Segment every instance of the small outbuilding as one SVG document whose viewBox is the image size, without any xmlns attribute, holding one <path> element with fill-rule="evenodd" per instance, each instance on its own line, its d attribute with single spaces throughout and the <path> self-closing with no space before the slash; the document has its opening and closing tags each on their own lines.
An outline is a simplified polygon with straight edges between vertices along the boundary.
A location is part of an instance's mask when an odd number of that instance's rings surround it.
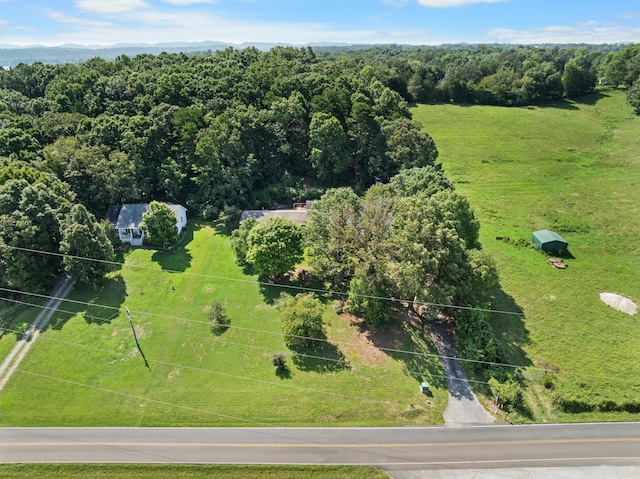
<svg viewBox="0 0 640 479">
<path fill-rule="evenodd" d="M 546 230 L 532 232 L 531 240 L 536 248 L 547 253 L 560 253 L 568 250 L 568 242 L 563 239 L 560 235 L 552 231 Z"/>
</svg>

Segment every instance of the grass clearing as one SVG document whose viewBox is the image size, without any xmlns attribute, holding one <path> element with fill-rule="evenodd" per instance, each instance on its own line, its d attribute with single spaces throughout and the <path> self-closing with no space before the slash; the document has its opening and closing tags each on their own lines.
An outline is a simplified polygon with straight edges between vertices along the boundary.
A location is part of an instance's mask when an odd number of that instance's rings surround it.
<svg viewBox="0 0 640 479">
<path fill-rule="evenodd" d="M 181 246 L 171 251 L 132 249 L 124 252 L 125 267 L 113 274 L 108 284 L 99 292 L 76 285 L 69 299 L 79 302 L 65 302 L 0 394 L 0 426 L 296 426 L 440 424 L 448 396 L 439 362 L 434 356 L 383 354 L 372 363 L 360 345 L 367 343 L 361 334 L 333 311 L 332 301 L 328 301 L 325 316 L 329 341 L 347 358 L 349 366 L 313 357 L 294 363 L 279 332 L 278 312 L 271 303 L 284 289 L 274 286 L 259 286 L 255 277 L 247 276 L 235 263 L 227 237 L 206 224 L 192 224 Z M 393 332 L 400 347 L 435 354 L 435 347 L 415 334 L 415 327 L 408 323 L 404 329 Z M 224 304 L 232 326 L 220 336 L 212 334 L 206 313 L 213 301 Z M 288 353 L 289 374 L 277 376 L 271 361 L 272 355 L 280 350 Z M 152 370 L 146 368 L 137 348 L 123 307 L 130 308 L 138 339 Z M 430 407 L 419 391 L 419 383 L 423 380 L 435 385 Z M 6 334 L 0 344 L 15 342 L 16 334 Z"/>
<path fill-rule="evenodd" d="M 564 102 L 539 107 L 517 108 L 446 105 L 419 105 L 413 109 L 414 118 L 432 135 L 439 149 L 444 170 L 460 192 L 468 197 L 481 223 L 480 238 L 484 248 L 495 258 L 499 269 L 503 293 L 494 306 L 498 309 L 521 308 L 525 319 L 511 315 L 494 315 L 493 322 L 504 338 L 513 364 L 533 364 L 524 372 L 528 378 L 530 416 L 516 419 L 543 421 L 634 420 L 640 398 L 640 317 L 618 312 L 599 301 L 599 292 L 616 292 L 640 303 L 640 182 L 640 120 L 626 103 L 623 93 L 603 91 L 578 102 Z M 570 257 L 564 260 L 570 267 L 561 271 L 548 266 L 543 255 L 529 247 L 531 232 L 542 228 L 558 231 L 569 243 Z M 558 370 L 552 388 L 546 389 L 540 383 L 545 370 Z M 564 413 L 556 407 L 559 397 L 569 401 Z M 590 404 L 594 406 L 581 411 L 578 404 Z M 622 408 L 621 413 L 606 409 Z M 511 240 L 496 241 L 497 236 Z"/>
<path fill-rule="evenodd" d="M 109 479 L 113 478 L 124 479 L 198 479 L 202 478 L 213 479 L 219 478 L 230 479 L 243 479 L 251 477 L 258 477 L 266 479 L 290 479 L 303 477 L 310 479 L 343 479 L 347 478 L 360 479 L 383 479 L 389 477 L 381 468 L 362 466 L 253 466 L 231 465 L 154 465 L 120 464 L 107 465 L 93 464 L 5 464 L 0 466 L 0 478 L 21 479 L 30 479 L 39 477 L 72 479 L 89 477 Z"/>
</svg>

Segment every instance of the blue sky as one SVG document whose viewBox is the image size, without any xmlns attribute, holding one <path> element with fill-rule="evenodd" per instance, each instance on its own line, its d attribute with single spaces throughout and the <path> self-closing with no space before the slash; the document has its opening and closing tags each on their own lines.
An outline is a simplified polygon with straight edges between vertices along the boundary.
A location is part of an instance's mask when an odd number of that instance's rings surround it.
<svg viewBox="0 0 640 479">
<path fill-rule="evenodd" d="M 640 2 L 636 0 L 327 0 L 17 0 L 0 0 L 0 45 L 58 45 L 72 43 L 86 45 L 110 45 L 118 43 L 140 43 L 218 41 L 233 43 L 252 42 L 276 42 L 303 44 L 323 42 L 338 43 L 399 43 L 435 45 L 445 43 L 566 43 L 573 42 L 598 43 L 640 42 Z"/>
</svg>

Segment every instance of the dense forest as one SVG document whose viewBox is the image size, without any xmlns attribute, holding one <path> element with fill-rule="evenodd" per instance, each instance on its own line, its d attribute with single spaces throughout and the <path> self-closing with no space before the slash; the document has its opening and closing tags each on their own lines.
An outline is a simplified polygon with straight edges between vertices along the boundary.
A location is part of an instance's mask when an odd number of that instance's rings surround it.
<svg viewBox="0 0 640 479">
<path fill-rule="evenodd" d="M 78 64 L 21 64 L 0 72 L 0 242 L 54 252 L 71 242 L 61 234 L 74 204 L 83 206 L 85 212 L 74 211 L 75 218 L 103 218 L 107 205 L 127 202 L 172 201 L 186 205 L 192 217 L 207 219 L 233 215 L 238 209 L 268 207 L 300 200 L 319 199 L 328 188 L 348 187 L 361 196 L 374 184 L 386 184 L 403 170 L 436 166 L 438 152 L 432 139 L 411 120 L 407 102 L 439 101 L 523 106 L 592 92 L 598 81 L 628 90 L 629 101 L 640 110 L 640 45 L 587 47 L 527 47 L 488 45 L 443 47 L 381 48 L 338 48 L 315 52 L 312 48 L 276 47 L 264 53 L 253 47 L 240 50 L 229 48 L 212 53 L 119 56 L 111 62 L 97 57 Z M 59 257 L 38 257 L 29 268 L 22 264 L 27 252 L 3 252 L 4 277 L 21 278 L 28 270 L 51 271 L 62 265 Z M 31 283 L 25 277 L 13 283 L 45 289 L 51 281 Z M 102 243 L 93 253 L 108 254 L 108 248 Z"/>
<path fill-rule="evenodd" d="M 317 54 L 310 48 L 277 47 L 265 53 L 253 48 L 192 55 L 175 54 L 120 56 L 111 62 L 97 58 L 78 64 L 50 65 L 41 63 L 21 64 L 0 74 L 0 157 L 23 162 L 64 182 L 82 204 L 99 217 L 110 203 L 156 199 L 186 203 L 192 215 L 215 218 L 224 207 L 266 207 L 276 203 L 317 197 L 325 187 L 351 186 L 360 193 L 375 182 L 386 182 L 401 169 L 433 164 L 438 153 L 431 139 L 411 122 L 406 102 L 443 101 L 505 105 L 523 105 L 585 94 L 594 90 L 597 79 L 628 89 L 630 101 L 638 103 L 640 60 L 638 44 L 617 50 L 559 47 L 543 48 L 481 45 L 473 47 L 341 49 Z"/>
<path fill-rule="evenodd" d="M 21 64 L 0 73 L 0 289 L 49 292 L 56 272 L 66 271 L 96 288 L 109 269 L 114 253 L 113 227 L 101 221 L 108 205 L 129 202 L 171 201 L 186 205 L 191 216 L 205 219 L 236 218 L 240 209 L 268 207 L 315 199 L 304 234 L 289 225 L 270 225 L 271 230 L 244 225 L 231 237 L 238 259 L 261 267 L 266 276 L 285 273 L 292 262 L 275 265 L 266 240 L 281 233 L 302 248 L 306 240 L 308 259 L 315 275 L 330 287 L 350 293 L 343 307 L 366 317 L 375 328 L 391 320 L 391 298 L 402 298 L 458 316 L 458 340 L 466 358 L 497 363 L 503 359 L 485 313 L 470 314 L 464 307 L 487 306 L 498 278 L 492 262 L 478 247 L 478 224 L 467 201 L 457 194 L 438 166 L 436 144 L 411 118 L 407 103 L 434 101 L 517 106 L 575 97 L 592 92 L 599 81 L 613 88 L 627 88 L 629 101 L 640 113 L 640 44 L 616 48 L 506 47 L 485 45 L 472 47 L 339 49 L 317 53 L 311 48 L 276 47 L 268 51 L 230 48 L 213 53 L 119 56 L 111 62 L 97 57 L 78 64 Z M 301 259 L 301 248 L 291 257 Z M 82 261 L 83 256 L 104 261 Z"/>
<path fill-rule="evenodd" d="M 454 45 L 437 47 L 377 48 L 360 50 L 340 49 L 318 55 L 323 58 L 350 58 L 368 65 L 368 75 L 373 76 L 411 102 L 439 102 L 472 103 L 506 106 L 530 105 L 563 98 L 575 98 L 592 92 L 598 84 L 631 89 L 640 75 L 640 45 L 571 45 L 565 46 L 553 45 L 545 47 L 494 45 Z"/>
</svg>

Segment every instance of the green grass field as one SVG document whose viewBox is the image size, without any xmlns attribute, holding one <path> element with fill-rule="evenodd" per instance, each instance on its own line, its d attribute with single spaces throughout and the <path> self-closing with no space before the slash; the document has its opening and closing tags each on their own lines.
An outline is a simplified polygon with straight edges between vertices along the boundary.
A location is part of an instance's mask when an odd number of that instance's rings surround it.
<svg viewBox="0 0 640 479">
<path fill-rule="evenodd" d="M 415 118 L 435 140 L 445 172 L 461 193 L 468 197 L 480 221 L 482 246 L 495 258 L 500 272 L 502 291 L 493 307 L 498 309 L 521 310 L 525 316 L 494 315 L 493 320 L 505 340 L 512 364 L 530 365 L 524 374 L 529 378 L 526 396 L 530 411 L 517 419 L 524 421 L 638 420 L 633 405 L 640 403 L 640 315 L 629 316 L 604 305 L 597 294 L 609 291 L 627 296 L 640 304 L 640 120 L 626 103 L 623 93 L 602 91 L 580 101 L 525 108 L 506 108 L 482 106 L 420 105 L 412 109 Z M 556 270 L 546 263 L 545 256 L 528 247 L 532 230 L 549 229 L 559 232 L 569 243 L 568 270 Z M 563 413 L 555 406 L 559 398 L 593 406 L 578 414 Z M 558 370 L 553 388 L 545 389 L 539 382 L 545 370 Z M 619 407 L 622 412 L 606 412 Z M 511 241 L 497 241 L 500 236 Z"/>
<path fill-rule="evenodd" d="M 54 464 L 5 464 L 0 466 L 0 478 L 15 479 L 51 478 L 62 479 L 90 478 L 119 479 L 199 479 L 203 478 L 212 479 L 222 478 L 231 479 L 261 478 L 266 479 L 289 479 L 303 477 L 309 479 L 382 479 L 390 477 L 379 468 L 371 467 L 339 466 L 253 466 L 217 465 L 213 466 L 203 465 L 136 465 Z"/>
<path fill-rule="evenodd" d="M 289 353 L 289 374 L 277 376 L 270 359 L 275 352 L 286 350 L 279 328 L 278 312 L 271 304 L 285 290 L 275 286 L 259 286 L 255 277 L 245 275 L 235 262 L 226 237 L 207 224 L 192 224 L 180 247 L 168 252 L 137 248 L 124 253 L 125 266 L 113 274 L 108 284 L 99 292 L 76 286 L 65 304 L 29 352 L 0 395 L 0 426 L 241 426 L 441 424 L 447 393 L 439 361 L 433 356 L 393 353 L 385 354 L 359 339 L 354 328 L 334 313 L 332 301 L 327 301 L 325 320 L 330 343 L 319 355 L 335 357 L 342 353 L 349 364 L 309 357 L 295 365 Z M 385 346 L 436 355 L 435 349 L 408 326 L 380 339 Z M 213 301 L 223 302 L 231 319 L 231 328 L 219 336 L 212 334 L 206 313 Z M 124 308 L 130 308 L 140 344 L 151 368 L 147 369 L 136 347 Z M 418 389 L 422 380 L 431 382 L 434 394 L 429 405 Z M 1 351 L 7 351 L 19 335 L 6 334 L 0 341 Z"/>
</svg>

